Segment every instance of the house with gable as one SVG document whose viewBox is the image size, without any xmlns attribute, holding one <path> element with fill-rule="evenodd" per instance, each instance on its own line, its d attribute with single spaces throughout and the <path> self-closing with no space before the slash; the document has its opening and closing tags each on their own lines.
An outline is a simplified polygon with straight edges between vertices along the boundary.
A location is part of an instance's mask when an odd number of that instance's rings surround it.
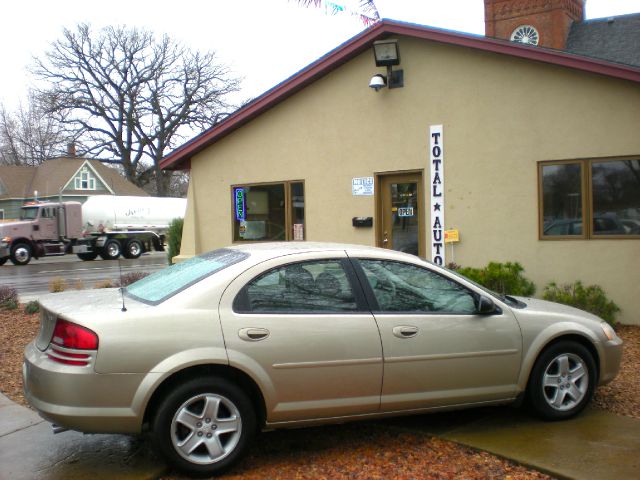
<svg viewBox="0 0 640 480">
<path fill-rule="evenodd" d="M 77 201 L 84 203 L 90 196 L 99 195 L 149 196 L 145 191 L 128 181 L 121 173 L 97 160 L 70 156 L 50 159 L 38 166 L 22 166 L 0 165 L 0 219 L 14 219 L 19 217 L 20 209 L 25 202 L 30 201 L 66 201 Z"/>
<path fill-rule="evenodd" d="M 385 20 L 367 29 L 166 156 L 160 167 L 191 172 L 180 259 L 230 244 L 269 241 L 333 241 L 371 245 L 409 252 L 443 265 L 453 262 L 466 266 L 481 266 L 491 261 L 519 261 L 540 290 L 548 281 L 599 284 L 622 309 L 619 319 L 624 323 L 640 323 L 637 313 L 640 294 L 640 270 L 634 266 L 640 256 L 640 51 L 635 45 L 637 16 L 585 22 L 583 0 L 485 0 L 486 37 Z M 611 35 L 619 40 L 607 51 L 587 33 L 601 39 Z"/>
</svg>

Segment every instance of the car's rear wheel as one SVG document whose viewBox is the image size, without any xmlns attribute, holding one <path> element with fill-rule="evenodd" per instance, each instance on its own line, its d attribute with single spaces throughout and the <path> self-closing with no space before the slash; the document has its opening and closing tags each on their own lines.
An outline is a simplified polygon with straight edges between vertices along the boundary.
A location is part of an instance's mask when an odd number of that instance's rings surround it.
<svg viewBox="0 0 640 480">
<path fill-rule="evenodd" d="M 566 419 L 574 416 L 584 409 L 593 396 L 597 380 L 597 371 L 593 355 L 582 345 L 572 341 L 564 341 L 555 344 L 544 350 L 537 360 L 532 371 L 528 387 L 528 396 L 531 404 L 536 413 L 546 419 L 555 420 Z"/>
<path fill-rule="evenodd" d="M 196 378 L 184 383 L 171 391 L 159 406 L 152 425 L 153 439 L 157 447 L 171 465 L 189 475 L 202 476 L 209 476 L 222 472 L 238 460 L 245 452 L 256 428 L 256 417 L 250 400 L 240 388 L 221 378 Z"/>
</svg>

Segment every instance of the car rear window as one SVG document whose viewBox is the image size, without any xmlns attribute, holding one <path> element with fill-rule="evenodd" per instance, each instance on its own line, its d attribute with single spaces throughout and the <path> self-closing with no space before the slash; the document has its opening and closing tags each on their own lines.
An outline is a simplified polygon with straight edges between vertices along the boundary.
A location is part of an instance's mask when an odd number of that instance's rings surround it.
<svg viewBox="0 0 640 480">
<path fill-rule="evenodd" d="M 164 301 L 185 289 L 209 276 L 249 257 L 248 253 L 225 249 L 219 249 L 192 258 L 186 261 L 168 267 L 129 285 L 125 290 L 128 296 L 145 303 L 155 305 Z"/>
</svg>

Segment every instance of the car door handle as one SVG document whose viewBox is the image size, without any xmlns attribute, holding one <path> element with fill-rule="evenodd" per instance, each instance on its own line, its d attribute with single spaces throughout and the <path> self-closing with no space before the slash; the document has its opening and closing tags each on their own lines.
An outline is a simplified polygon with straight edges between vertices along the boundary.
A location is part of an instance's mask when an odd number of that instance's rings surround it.
<svg viewBox="0 0 640 480">
<path fill-rule="evenodd" d="M 259 341 L 265 339 L 269 336 L 269 330 L 262 328 L 244 328 L 239 330 L 238 334 L 241 339 L 248 341 Z"/>
<path fill-rule="evenodd" d="M 419 330 L 418 327 L 412 326 L 397 326 L 392 329 L 393 335 L 399 338 L 411 338 L 417 335 Z"/>
</svg>

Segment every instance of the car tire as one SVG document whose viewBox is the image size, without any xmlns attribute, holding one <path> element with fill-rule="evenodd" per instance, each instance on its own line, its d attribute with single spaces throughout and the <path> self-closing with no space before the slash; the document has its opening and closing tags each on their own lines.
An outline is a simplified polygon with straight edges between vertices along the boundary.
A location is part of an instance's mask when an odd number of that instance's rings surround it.
<svg viewBox="0 0 640 480">
<path fill-rule="evenodd" d="M 98 255 L 96 252 L 91 252 L 89 253 L 78 253 L 77 256 L 80 259 L 84 261 L 92 261 L 96 259 Z"/>
<path fill-rule="evenodd" d="M 31 247 L 26 243 L 17 243 L 11 248 L 10 261 L 15 265 L 27 265 L 30 261 L 32 256 Z"/>
<path fill-rule="evenodd" d="M 122 252 L 121 244 L 115 239 L 111 239 L 106 242 L 102 248 L 100 253 L 100 257 L 105 260 L 117 260 Z"/>
<path fill-rule="evenodd" d="M 597 381 L 597 368 L 592 354 L 581 344 L 571 341 L 562 341 L 552 345 L 543 351 L 536 361 L 532 370 L 528 386 L 528 399 L 536 414 L 547 420 L 561 420 L 571 418 L 583 410 L 593 397 Z"/>
<path fill-rule="evenodd" d="M 123 252 L 123 256 L 128 259 L 136 259 L 140 257 L 144 251 L 142 243 L 139 240 L 133 239 L 128 241 L 125 246 Z"/>
<path fill-rule="evenodd" d="M 195 476 L 210 476 L 221 473 L 240 459 L 247 449 L 256 429 L 256 416 L 251 402 L 243 390 L 224 379 L 213 377 L 208 378 L 200 377 L 188 381 L 173 389 L 161 403 L 152 421 L 153 442 L 170 465 L 183 472 Z"/>
</svg>

